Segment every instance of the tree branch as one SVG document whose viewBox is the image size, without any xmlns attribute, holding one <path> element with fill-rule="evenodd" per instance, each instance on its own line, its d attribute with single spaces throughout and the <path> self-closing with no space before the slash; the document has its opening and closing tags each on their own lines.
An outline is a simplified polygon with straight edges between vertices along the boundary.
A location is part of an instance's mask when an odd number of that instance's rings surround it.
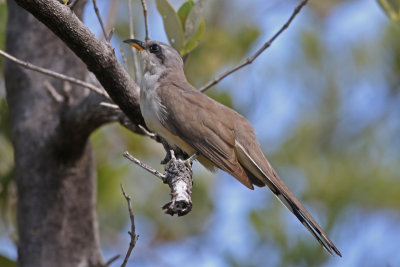
<svg viewBox="0 0 400 267">
<path fill-rule="evenodd" d="M 131 238 L 131 239 L 128 250 L 124 259 L 124 261 L 122 265 L 120 266 L 122 267 L 126 266 L 128 260 L 133 249 L 134 248 L 139 237 L 139 235 L 136 235 L 135 228 L 134 215 L 131 203 L 131 197 L 128 195 L 126 193 L 122 184 L 120 184 L 123 195 L 127 201 L 131 224 L 131 231 L 128 232 Z"/>
<path fill-rule="evenodd" d="M 90 71 L 93 72 L 99 81 L 111 98 L 129 118 L 135 124 L 139 124 L 144 125 L 144 121 L 140 111 L 139 102 L 139 86 L 132 80 L 119 62 L 114 54 L 114 50 L 105 43 L 96 38 L 93 34 L 68 7 L 55 0 L 37 0 L 33 1 L 27 0 L 15 0 L 16 3 L 28 11 L 51 30 L 55 34 L 85 63 Z"/>
<path fill-rule="evenodd" d="M 67 6 L 72 10 L 74 10 L 75 6 L 79 1 L 80 0 L 72 0 L 71 2 L 70 0 Z"/>
<path fill-rule="evenodd" d="M 107 102 L 110 98 L 106 92 L 101 88 L 94 85 L 72 77 L 49 70 L 18 59 L 1 50 L 0 51 L 0 55 L 2 55 L 13 62 L 25 68 L 42 73 L 51 77 L 57 78 L 65 81 L 79 85 L 90 90 L 98 95 L 90 95 L 75 107 L 68 110 L 63 119 L 64 125 L 75 130 L 74 136 L 77 137 L 79 133 L 83 133 L 78 129 L 84 129 L 84 134 L 88 134 L 95 129 L 106 123 L 117 121 L 126 128 L 135 133 L 146 135 L 160 143 L 160 141 L 157 135 L 149 132 L 143 126 L 133 124 L 126 116 L 117 105 Z M 59 94 L 53 86 L 46 80 L 43 84 L 45 88 L 56 102 L 62 102 L 68 99 Z M 107 107 L 110 109 L 105 109 L 101 107 Z M 72 121 L 75 125 L 70 125 Z"/>
<path fill-rule="evenodd" d="M 1 50 L 0 51 L 0 55 L 1 55 L 15 63 L 27 69 L 28 69 L 39 72 L 46 75 L 66 81 L 70 82 L 72 83 L 89 89 L 104 97 L 109 98 L 108 94 L 101 88 L 97 87 L 94 85 L 90 83 L 85 82 L 63 74 L 37 66 L 27 62 L 20 60 Z"/>
<path fill-rule="evenodd" d="M 213 86 L 226 77 L 245 66 L 250 64 L 271 45 L 274 40 L 286 29 L 287 29 L 290 24 L 303 7 L 307 4 L 308 0 L 303 0 L 294 10 L 292 14 L 285 24 L 278 30 L 279 31 L 259 49 L 256 51 L 254 55 L 246 59 L 245 61 L 231 69 L 220 75 L 216 77 L 205 85 L 199 89 L 202 93 L 208 89 Z"/>
<path fill-rule="evenodd" d="M 162 180 L 164 183 L 168 184 L 171 190 L 171 201 L 164 205 L 162 208 L 166 213 L 171 215 L 178 214 L 178 216 L 183 216 L 190 212 L 192 208 L 191 194 L 192 186 L 193 187 L 191 161 L 198 155 L 195 155 L 186 160 L 180 158 L 176 158 L 173 151 L 171 151 L 171 159 L 164 167 L 165 171 L 164 174 L 161 173 L 137 159 L 133 157 L 127 150 L 123 155 L 128 159 Z"/>
<path fill-rule="evenodd" d="M 115 18 L 118 12 L 119 2 L 119 0 L 111 0 L 108 9 L 107 20 L 106 18 L 105 28 L 108 29 L 112 28 L 114 26 L 112 26 L 115 22 Z"/>
<path fill-rule="evenodd" d="M 128 66 L 128 62 L 121 44 L 119 45 L 120 51 L 120 52 L 124 65 L 124 66 L 127 70 Z"/>
<path fill-rule="evenodd" d="M 94 130 L 103 125 L 107 123 L 118 121 L 120 120 L 120 116 L 124 116 L 120 109 L 113 109 L 105 107 L 99 103 L 109 100 L 101 96 L 92 93 L 74 106 L 65 111 L 62 118 L 62 127 L 65 134 L 71 136 L 66 140 L 70 139 L 69 140 L 83 136 L 89 136 Z"/>
<path fill-rule="evenodd" d="M 149 34 L 148 19 L 148 14 L 146 2 L 145 0 L 141 0 L 141 4 L 142 4 L 144 18 L 145 32 L 145 40 L 146 42 L 150 40 Z"/>
<path fill-rule="evenodd" d="M 113 257 L 108 260 L 104 265 L 106 267 L 110 266 L 110 265 L 120 257 L 120 255 L 117 255 Z"/>
<path fill-rule="evenodd" d="M 104 25 L 104 24 L 101 17 L 99 10 L 97 6 L 97 0 L 92 0 L 93 6 L 97 17 L 99 22 L 105 39 L 107 40 L 108 38 Z"/>
<path fill-rule="evenodd" d="M 109 33 L 107 38 L 106 39 L 107 43 L 111 43 L 110 42 L 115 30 L 115 28 L 112 28 Z M 110 45 L 111 47 L 111 44 Z"/>
<path fill-rule="evenodd" d="M 165 182 L 166 176 L 153 168 L 144 163 L 132 156 L 129 152 L 125 151 L 123 154 L 123 156 L 144 169 L 150 173 L 161 179 L 164 183 Z"/>
<path fill-rule="evenodd" d="M 57 91 L 54 87 L 50 82 L 46 80 L 43 84 L 45 88 L 56 102 L 60 103 L 64 101 L 64 97 L 60 94 Z"/>
<path fill-rule="evenodd" d="M 130 47 L 132 52 L 133 57 L 133 61 L 135 77 L 136 81 L 138 82 L 140 78 L 140 69 L 136 51 L 136 49 L 132 47 Z M 133 20 L 132 5 L 132 1 L 134 0 L 128 0 L 129 16 L 129 26 L 130 38 L 133 39 L 135 38 Z M 127 65 L 126 63 L 126 67 L 128 67 Z"/>
</svg>

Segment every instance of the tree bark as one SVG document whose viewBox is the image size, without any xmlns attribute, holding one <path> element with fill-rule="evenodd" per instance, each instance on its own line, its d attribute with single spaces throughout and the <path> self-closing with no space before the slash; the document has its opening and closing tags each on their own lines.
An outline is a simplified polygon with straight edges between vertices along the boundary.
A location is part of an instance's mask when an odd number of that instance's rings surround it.
<svg viewBox="0 0 400 267">
<path fill-rule="evenodd" d="M 123 121 L 126 115 L 137 130 L 139 125 L 145 126 L 139 105 L 139 88 L 118 61 L 111 46 L 97 39 L 81 21 L 83 0 L 79 1 L 73 11 L 67 6 L 56 0 L 8 0 L 7 51 L 18 58 L 49 69 L 83 80 L 88 68 L 93 73 L 112 99 L 125 114 L 121 117 L 121 112 L 100 107 L 99 103 L 104 99 L 95 94 L 87 95 L 84 89 L 73 87 L 69 94 L 63 93 L 63 82 L 22 68 L 10 62 L 6 63 L 5 70 L 6 90 L 12 125 L 12 131 L 15 156 L 16 179 L 19 199 L 18 208 L 18 227 L 19 231 L 18 262 L 19 266 L 98 266 L 103 265 L 99 247 L 96 212 L 96 178 L 88 136 L 93 130 L 105 123 L 113 121 Z M 44 81 L 49 81 L 64 97 L 66 101 L 58 102 L 45 90 Z M 30 14 L 17 7 L 15 3 L 27 10 Z M 78 57 L 87 65 L 80 64 Z"/>
<path fill-rule="evenodd" d="M 18 191 L 18 266 L 100 266 L 103 262 L 100 251 L 96 210 L 96 174 L 93 162 L 92 150 L 88 141 L 88 136 L 94 128 L 107 121 L 104 116 L 100 119 L 94 115 L 95 104 L 92 112 L 89 108 L 85 114 L 86 126 L 81 126 L 78 130 L 74 127 L 81 117 L 72 117 L 74 109 L 81 110 L 81 102 L 88 101 L 87 94 L 83 89 L 72 86 L 72 90 L 67 96 L 69 101 L 57 102 L 45 89 L 43 83 L 47 80 L 62 94 L 63 82 L 20 67 L 10 62 L 5 63 L 5 77 L 8 103 L 11 117 L 13 142 L 15 153 L 15 175 Z M 8 1 L 7 51 L 21 59 L 83 80 L 87 71 L 86 66 L 51 32 L 31 15 L 12 1 Z M 82 15 L 83 0 L 73 10 L 78 17 Z"/>
<path fill-rule="evenodd" d="M 62 1 L 48 0 L 15 0 L 16 3 L 28 11 L 52 31 L 86 64 L 88 69 L 93 73 L 112 99 L 130 119 L 134 125 L 145 125 L 140 111 L 139 102 L 139 87 L 130 77 L 123 67 L 118 61 L 111 46 L 99 40 L 82 22 L 69 7 L 60 3 Z"/>
</svg>

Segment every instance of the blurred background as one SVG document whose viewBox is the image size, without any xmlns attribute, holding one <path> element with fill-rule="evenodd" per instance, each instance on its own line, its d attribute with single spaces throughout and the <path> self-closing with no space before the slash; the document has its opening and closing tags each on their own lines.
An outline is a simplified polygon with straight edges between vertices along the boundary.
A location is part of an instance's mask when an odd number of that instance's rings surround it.
<svg viewBox="0 0 400 267">
<path fill-rule="evenodd" d="M 309 2 L 289 27 L 254 63 L 235 73 L 207 91 L 208 95 L 243 114 L 253 124 L 264 152 L 285 182 L 325 230 L 342 253 L 343 258 L 329 256 L 295 217 L 278 202 L 268 190 L 261 188 L 250 191 L 224 172 L 210 173 L 196 162 L 194 169 L 193 211 L 184 217 L 164 215 L 160 207 L 169 201 L 169 188 L 157 179 L 121 156 L 125 150 L 161 171 L 164 151 L 161 145 L 148 138 L 133 134 L 117 124 L 101 127 L 92 137 L 98 171 L 98 212 L 102 250 L 105 261 L 118 254 L 125 255 L 130 239 L 127 233 L 130 227 L 126 203 L 118 184 L 123 183 L 128 194 L 132 195 L 137 234 L 141 235 L 128 264 L 133 266 L 400 266 L 400 125 L 400 24 L 390 20 L 376 1 L 358 0 L 326 0 Z M 187 77 L 194 86 L 200 87 L 216 75 L 234 66 L 253 53 L 283 25 L 299 1 L 262 1 L 216 0 L 204 2 L 205 32 L 197 47 L 189 56 L 186 66 Z M 15 216 L 16 195 L 13 180 L 13 157 L 2 67 L 4 59 L 0 57 L 0 262 L 17 258 Z M 128 1 L 97 1 L 108 28 L 117 28 L 112 43 L 119 56 L 121 40 L 129 38 Z M 150 38 L 168 42 L 161 17 L 154 2 L 150 0 L 148 4 Z M 144 39 L 143 15 L 139 1 L 134 1 L 133 8 L 134 25 L 137 38 Z M 102 33 L 90 0 L 86 7 L 85 22 L 100 38 Z M 4 49 L 7 12 L 5 2 L 0 0 L 0 48 Z M 131 50 L 122 45 L 128 61 L 128 70 L 133 75 Z M 177 10 L 184 1 L 170 1 Z M 122 264 L 121 257 L 114 265 Z"/>
</svg>

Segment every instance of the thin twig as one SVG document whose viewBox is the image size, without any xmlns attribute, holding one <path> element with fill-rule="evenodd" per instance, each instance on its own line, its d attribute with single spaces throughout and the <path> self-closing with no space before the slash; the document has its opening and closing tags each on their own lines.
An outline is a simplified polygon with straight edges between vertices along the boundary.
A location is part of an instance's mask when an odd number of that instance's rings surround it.
<svg viewBox="0 0 400 267">
<path fill-rule="evenodd" d="M 123 154 L 123 156 L 141 167 L 159 178 L 164 182 L 164 181 L 166 177 L 165 175 L 161 173 L 149 166 L 132 156 L 129 152 L 125 151 Z"/>
<path fill-rule="evenodd" d="M 18 59 L 5 52 L 2 50 L 0 50 L 0 55 L 1 55 L 12 61 L 17 64 L 27 69 L 28 69 L 39 72 L 46 75 L 66 81 L 70 82 L 77 85 L 87 88 L 107 98 L 109 98 L 108 94 L 101 88 L 97 87 L 90 83 L 85 82 L 63 74 L 59 73 L 43 68 L 37 66 L 27 62 Z"/>
<path fill-rule="evenodd" d="M 152 139 L 157 140 L 157 134 L 153 133 L 149 131 L 144 127 L 142 125 L 138 125 L 138 126 L 146 136 L 150 137 Z"/>
<path fill-rule="evenodd" d="M 117 255 L 111 258 L 106 262 L 104 266 L 109 266 L 121 256 L 119 255 Z"/>
<path fill-rule="evenodd" d="M 133 53 L 133 58 L 135 78 L 136 82 L 138 83 L 141 76 L 140 75 L 140 71 L 139 64 L 136 51 L 137 50 L 132 47 L 131 46 L 132 55 Z M 135 38 L 134 31 L 133 19 L 132 6 L 132 0 L 130 0 L 128 1 L 129 13 L 129 26 L 130 38 L 133 39 Z"/>
<path fill-rule="evenodd" d="M 202 92 L 206 91 L 209 88 L 216 84 L 223 79 L 229 75 L 247 65 L 252 63 L 255 59 L 267 49 L 272 43 L 284 30 L 288 28 L 288 27 L 292 21 L 304 6 L 307 4 L 308 0 L 303 0 L 294 10 L 292 14 L 285 24 L 279 29 L 277 33 L 258 50 L 256 51 L 254 55 L 248 58 L 243 62 L 230 70 L 227 71 L 219 76 L 218 76 L 199 89 Z"/>
<path fill-rule="evenodd" d="M 126 266 L 128 260 L 133 249 L 134 248 L 139 237 L 139 235 L 136 235 L 135 228 L 134 215 L 133 210 L 131 204 L 131 197 L 128 195 L 126 193 L 122 184 L 120 184 L 123 195 L 127 201 L 131 224 L 131 230 L 132 231 L 128 232 L 131 238 L 131 239 L 128 250 L 125 257 L 123 264 L 121 265 L 122 267 Z"/>
<path fill-rule="evenodd" d="M 108 37 L 103 23 L 99 10 L 97 6 L 97 0 L 92 0 L 95 12 L 99 22 L 101 26 L 101 28 L 103 32 L 104 38 L 107 39 Z"/>
<path fill-rule="evenodd" d="M 125 66 L 125 70 L 126 69 L 128 68 L 128 64 L 127 59 L 125 55 L 125 53 L 123 49 L 121 44 L 119 45 L 120 51 L 120 52 L 123 62 Z"/>
<path fill-rule="evenodd" d="M 141 0 L 141 2 L 143 9 L 144 20 L 145 28 L 145 40 L 146 42 L 150 40 L 149 34 L 148 21 L 148 14 L 146 2 L 145 0 Z"/>
<path fill-rule="evenodd" d="M 68 7 L 72 10 L 76 7 L 74 6 L 80 1 L 78 0 L 73 0 L 68 3 Z"/>
<path fill-rule="evenodd" d="M 116 17 L 119 5 L 119 0 L 111 0 L 109 5 L 108 8 L 108 12 L 107 17 L 105 21 L 105 28 L 107 29 L 112 28 L 112 24 L 113 26 L 115 22 L 115 17 Z"/>
<path fill-rule="evenodd" d="M 64 99 L 64 97 L 60 94 L 57 91 L 54 87 L 50 82 L 46 80 L 44 83 L 44 86 L 46 89 L 56 102 L 61 103 Z"/>
<path fill-rule="evenodd" d="M 100 105 L 106 107 L 113 109 L 120 110 L 119 106 L 111 103 L 105 102 L 101 102 Z"/>
<path fill-rule="evenodd" d="M 71 83 L 67 81 L 64 81 L 63 84 L 63 94 L 65 103 L 69 106 L 71 106 L 73 103 L 73 97 L 71 93 L 72 89 Z M 85 87 L 84 94 L 86 96 L 87 96 L 90 90 L 86 90 L 86 88 Z"/>
<path fill-rule="evenodd" d="M 115 31 L 115 30 L 114 26 L 110 31 L 110 32 L 106 40 L 108 43 L 109 43 Z"/>
</svg>

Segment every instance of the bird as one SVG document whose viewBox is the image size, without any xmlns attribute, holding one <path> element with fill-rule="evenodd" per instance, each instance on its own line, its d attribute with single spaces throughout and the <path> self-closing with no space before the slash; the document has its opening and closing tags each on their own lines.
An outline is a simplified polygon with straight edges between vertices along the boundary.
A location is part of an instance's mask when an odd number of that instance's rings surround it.
<svg viewBox="0 0 400 267">
<path fill-rule="evenodd" d="M 148 129 L 165 139 L 170 147 L 179 149 L 190 155 L 198 154 L 197 160 L 207 168 L 211 170 L 218 168 L 228 173 L 249 189 L 254 189 L 254 185 L 260 187 L 267 186 L 273 193 L 297 218 L 326 250 L 332 256 L 334 252 L 341 257 L 341 253 L 310 214 L 280 178 L 264 155 L 258 142 L 253 127 L 247 119 L 232 109 L 214 100 L 198 90 L 187 81 L 184 71 L 184 63 L 179 53 L 172 47 L 164 43 L 156 41 L 149 41 L 145 42 L 135 39 L 128 39 L 123 41 L 138 50 L 143 72 L 140 88 L 140 109 L 146 125 Z"/>
</svg>

